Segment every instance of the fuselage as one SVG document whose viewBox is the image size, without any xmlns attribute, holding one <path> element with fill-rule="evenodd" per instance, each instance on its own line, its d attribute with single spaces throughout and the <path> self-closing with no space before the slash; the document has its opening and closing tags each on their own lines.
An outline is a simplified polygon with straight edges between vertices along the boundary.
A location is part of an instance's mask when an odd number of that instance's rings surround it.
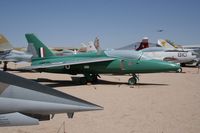
<svg viewBox="0 0 200 133">
<path fill-rule="evenodd" d="M 7 53 L 0 56 L 0 60 L 3 61 L 20 62 L 21 61 L 30 62 L 31 60 L 32 54 L 31 54 L 24 52 L 13 50 L 9 51 L 11 52 L 7 52 Z"/>
<path fill-rule="evenodd" d="M 199 62 L 200 58 L 200 45 L 192 45 L 190 46 L 189 45 L 181 47 L 186 51 L 190 51 L 191 52 L 197 56 L 197 59 Z"/>
<path fill-rule="evenodd" d="M 86 59 L 90 59 L 100 57 L 110 58 L 114 58 L 115 59 L 111 61 L 99 62 L 82 64 L 67 66 L 52 67 L 52 68 L 39 69 L 38 71 L 45 72 L 57 73 L 78 74 L 83 74 L 87 73 L 92 74 L 123 74 L 144 73 L 152 73 L 159 72 L 174 71 L 179 70 L 180 66 L 176 64 L 158 60 L 148 58 L 144 56 L 142 52 L 138 52 L 129 50 L 113 50 L 109 51 L 94 52 L 86 53 L 82 53 L 68 56 L 64 57 L 56 56 L 51 57 L 42 59 L 34 59 L 32 63 L 32 66 L 37 65 L 39 65 L 51 63 L 61 63 L 67 61 L 75 61 L 73 60 L 80 61 Z"/>
<path fill-rule="evenodd" d="M 190 62 L 197 58 L 196 55 L 195 56 L 192 52 L 186 51 L 182 51 L 172 50 L 168 50 L 166 51 L 160 51 L 144 52 L 144 55 L 148 56 L 155 59 L 168 61 L 176 63 L 185 63 Z"/>
</svg>

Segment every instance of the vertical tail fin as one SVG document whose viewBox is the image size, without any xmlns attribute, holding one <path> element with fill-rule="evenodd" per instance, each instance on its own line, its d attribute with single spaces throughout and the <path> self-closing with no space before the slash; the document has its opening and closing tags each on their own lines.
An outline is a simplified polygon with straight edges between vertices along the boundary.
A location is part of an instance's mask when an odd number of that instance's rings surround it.
<svg viewBox="0 0 200 133">
<path fill-rule="evenodd" d="M 94 42 L 92 41 L 91 41 L 87 44 L 82 43 L 82 46 L 79 50 L 79 52 L 87 52 L 91 51 L 98 52 L 100 49 L 100 45 L 98 37 L 96 37 Z"/>
<path fill-rule="evenodd" d="M 149 47 L 148 38 L 149 37 L 144 37 L 141 42 L 139 47 L 135 49 L 138 50 L 136 51 L 144 49 Z"/>
<path fill-rule="evenodd" d="M 99 38 L 97 37 L 96 36 L 94 43 L 94 45 L 97 51 L 101 49 L 100 46 Z"/>
<path fill-rule="evenodd" d="M 26 53 L 33 55 L 32 56 L 32 58 L 38 58 L 38 55 L 35 48 L 34 48 L 33 44 L 29 43 L 27 49 Z"/>
<path fill-rule="evenodd" d="M 158 45 L 165 48 L 175 49 L 175 46 L 172 45 L 165 40 L 161 39 L 158 40 Z"/>
<path fill-rule="evenodd" d="M 46 46 L 33 34 L 25 34 L 26 40 L 27 38 L 28 44 L 29 44 L 31 49 L 33 50 L 31 50 L 33 53 L 32 54 L 37 54 L 37 56 L 35 55 L 34 56 L 38 57 L 42 58 L 47 57 L 54 56 L 53 52 Z M 33 47 L 34 47 L 35 51 L 34 53 Z"/>
<path fill-rule="evenodd" d="M 96 53 L 97 49 L 95 47 L 93 42 L 89 42 L 86 47 L 88 53 L 90 51 L 95 51 Z"/>
<path fill-rule="evenodd" d="M 13 48 L 9 41 L 1 34 L 0 35 L 0 51 L 4 51 L 13 49 Z"/>
</svg>

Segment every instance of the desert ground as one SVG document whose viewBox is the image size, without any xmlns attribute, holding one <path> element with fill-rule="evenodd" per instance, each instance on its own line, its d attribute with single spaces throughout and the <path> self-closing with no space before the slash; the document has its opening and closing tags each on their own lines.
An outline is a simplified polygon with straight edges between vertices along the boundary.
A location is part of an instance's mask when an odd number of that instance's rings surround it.
<svg viewBox="0 0 200 133">
<path fill-rule="evenodd" d="M 12 71 L 11 73 L 30 79 L 35 80 L 40 83 L 50 86 L 56 89 L 72 95 L 89 101 L 104 107 L 104 110 L 98 111 L 75 113 L 74 119 L 68 119 L 66 114 L 57 114 L 52 120 L 40 122 L 40 125 L 32 126 L 10 127 L 0 127 L 0 133 L 64 133 L 64 129 L 66 133 L 198 133 L 200 130 L 200 73 L 197 68 L 183 68 L 183 73 L 167 73 L 145 74 L 139 74 L 140 79 L 138 85 L 130 86 L 126 83 L 130 76 L 118 76 L 102 75 L 99 84 L 91 85 L 92 84 L 84 85 L 79 85 L 75 82 L 71 82 L 71 76 L 66 74 L 35 73 L 24 73 Z"/>
</svg>

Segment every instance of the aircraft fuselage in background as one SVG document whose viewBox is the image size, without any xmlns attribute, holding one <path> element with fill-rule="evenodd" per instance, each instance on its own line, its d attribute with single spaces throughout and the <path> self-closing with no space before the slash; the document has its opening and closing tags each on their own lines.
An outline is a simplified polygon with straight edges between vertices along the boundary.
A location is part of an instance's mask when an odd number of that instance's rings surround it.
<svg viewBox="0 0 200 133">
<path fill-rule="evenodd" d="M 136 73 L 154 73 L 158 72 L 177 71 L 181 67 L 176 64 L 163 61 L 157 60 L 151 58 L 147 58 L 140 52 L 135 51 L 131 50 L 111 50 L 94 52 L 90 52 L 75 54 L 67 56 L 57 56 L 46 46 L 33 34 L 25 34 L 26 38 L 30 47 L 31 45 L 34 47 L 36 55 L 32 58 L 32 62 L 31 66 L 24 68 L 24 70 L 34 70 L 42 72 L 61 73 L 72 74 L 74 75 L 79 74 L 83 74 L 85 77 L 82 78 L 81 82 L 85 84 L 85 83 L 90 82 L 96 82 L 100 74 L 131 74 L 134 76 L 129 79 L 129 84 L 134 84 L 137 82 L 137 78 Z"/>
</svg>

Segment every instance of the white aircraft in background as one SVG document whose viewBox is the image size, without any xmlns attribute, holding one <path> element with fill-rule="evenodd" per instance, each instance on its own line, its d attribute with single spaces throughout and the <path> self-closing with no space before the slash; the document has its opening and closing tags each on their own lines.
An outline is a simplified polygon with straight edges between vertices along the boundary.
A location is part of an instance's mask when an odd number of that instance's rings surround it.
<svg viewBox="0 0 200 133">
<path fill-rule="evenodd" d="M 82 43 L 82 47 L 77 51 L 80 52 L 97 52 L 100 48 L 99 40 L 97 36 L 94 41 L 95 42 L 91 41 L 87 44 Z"/>
<path fill-rule="evenodd" d="M 29 62 L 31 61 L 32 53 L 31 55 L 28 47 L 27 50 L 28 51 L 23 51 L 15 50 L 8 40 L 1 34 L 0 35 L 0 61 L 3 62 L 4 66 L 3 65 L 3 70 L 6 71 L 7 69 L 7 63 L 10 62 L 16 62 L 14 63 L 21 62 Z"/>
<path fill-rule="evenodd" d="M 118 49 L 131 49 L 139 51 L 139 50 L 143 52 L 143 54 L 152 58 L 160 60 L 168 61 L 176 63 L 180 63 L 180 64 L 184 63 L 191 62 L 196 59 L 196 55 L 189 51 L 179 50 L 174 49 L 172 46 L 167 47 L 163 47 L 156 45 L 158 44 L 149 43 L 148 38 L 146 37 L 144 37 L 141 42 L 138 42 L 131 45 L 125 46 Z"/>
<path fill-rule="evenodd" d="M 67 50 L 63 48 L 54 48 L 50 49 L 56 54 L 54 55 L 63 56 L 68 56 L 74 54 L 76 54 L 84 52 L 97 52 L 100 48 L 99 44 L 99 40 L 97 36 L 95 39 L 95 41 L 91 41 L 86 44 L 85 43 L 81 43 L 81 47 L 80 48 L 76 48 L 75 50 L 75 48 L 72 50 L 69 49 Z"/>
<path fill-rule="evenodd" d="M 158 41 L 158 45 L 164 47 L 168 48 L 169 47 L 173 49 L 177 49 L 188 50 L 200 50 L 200 45 L 176 45 L 172 43 L 165 41 L 167 40 L 159 39 Z"/>
<path fill-rule="evenodd" d="M 196 57 L 193 61 L 189 62 L 188 62 L 184 64 L 181 65 L 185 66 L 183 65 L 188 64 L 193 64 L 198 65 L 200 62 L 200 45 L 182 45 L 184 46 L 180 45 L 177 45 L 170 43 L 165 40 L 161 39 L 158 40 L 158 45 L 162 47 L 172 49 L 170 50 L 175 50 L 182 51 L 180 50 L 185 51 L 187 51 L 192 53 L 192 55 L 196 55 Z"/>
</svg>

